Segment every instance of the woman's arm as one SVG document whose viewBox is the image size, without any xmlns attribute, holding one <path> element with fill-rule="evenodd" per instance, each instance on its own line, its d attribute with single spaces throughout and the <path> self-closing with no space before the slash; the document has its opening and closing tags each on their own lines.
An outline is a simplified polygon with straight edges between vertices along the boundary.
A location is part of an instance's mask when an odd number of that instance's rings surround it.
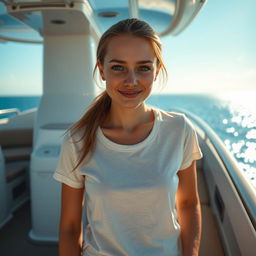
<svg viewBox="0 0 256 256">
<path fill-rule="evenodd" d="M 80 256 L 82 249 L 82 213 L 84 198 L 84 188 L 79 189 L 73 188 L 69 186 L 62 183 L 62 191 L 61 208 L 61 212 L 59 236 L 59 256 Z"/>
<path fill-rule="evenodd" d="M 201 236 L 201 210 L 199 198 L 197 188 L 196 161 L 193 161 L 192 165 L 186 169 L 178 172 L 179 181 L 178 190 L 176 196 L 176 203 L 178 215 L 178 219 L 181 229 L 181 237 L 183 253 L 183 256 L 198 256 Z"/>
</svg>

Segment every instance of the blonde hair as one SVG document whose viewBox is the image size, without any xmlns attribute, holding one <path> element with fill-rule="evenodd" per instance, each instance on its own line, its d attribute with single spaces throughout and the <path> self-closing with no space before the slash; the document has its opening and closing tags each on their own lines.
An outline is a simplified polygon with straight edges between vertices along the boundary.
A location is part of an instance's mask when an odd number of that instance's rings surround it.
<svg viewBox="0 0 256 256">
<path fill-rule="evenodd" d="M 106 91 L 104 91 L 97 96 L 86 112 L 82 117 L 82 118 L 75 123 L 69 128 L 67 132 L 70 131 L 72 136 L 78 132 L 82 132 L 82 136 L 79 140 L 75 142 L 83 141 L 83 144 L 79 152 L 79 157 L 77 162 L 73 170 L 77 168 L 84 162 L 88 161 L 95 148 L 96 134 L 98 127 L 102 125 L 106 119 L 108 115 L 111 105 L 111 99 L 108 95 Z M 98 45 L 96 59 L 97 57 L 97 62 L 100 62 L 102 66 L 104 63 L 104 59 L 107 53 L 108 44 L 112 38 L 118 36 L 126 34 L 147 39 L 151 44 L 156 56 L 157 60 L 157 64 L 158 68 L 161 73 L 163 79 L 167 80 L 167 71 L 163 61 L 161 44 L 160 40 L 158 36 L 148 23 L 137 19 L 133 18 L 120 21 L 109 28 L 102 36 L 100 40 Z M 98 67 L 96 62 L 93 73 L 94 77 Z"/>
</svg>

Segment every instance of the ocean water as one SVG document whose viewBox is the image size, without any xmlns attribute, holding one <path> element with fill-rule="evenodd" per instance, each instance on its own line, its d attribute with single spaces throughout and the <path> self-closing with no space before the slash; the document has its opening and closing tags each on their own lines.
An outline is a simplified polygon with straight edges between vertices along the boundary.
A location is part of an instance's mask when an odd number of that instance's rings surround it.
<svg viewBox="0 0 256 256">
<path fill-rule="evenodd" d="M 233 94 L 220 95 L 195 94 L 179 94 L 169 95 L 165 94 L 153 95 L 147 100 L 147 103 L 165 110 L 169 111 L 173 108 L 180 108 L 185 109 L 201 117 L 217 134 L 224 143 L 227 148 L 233 155 L 237 161 L 240 169 L 245 173 L 248 180 L 254 187 L 256 190 L 256 103 L 256 97 L 255 93 Z M 21 111 L 37 107 L 40 101 L 40 96 L 33 96 L 29 97 L 0 97 L 0 109 L 17 108 Z M 5 116 L 0 116 L 1 119 Z"/>
<path fill-rule="evenodd" d="M 33 108 L 37 108 L 39 104 L 41 96 L 11 96 L 1 97 L 0 95 L 0 110 L 4 109 L 8 109 L 17 108 L 20 112 Z M 12 116 L 12 115 L 8 114 L 10 115 L 1 115 L 0 118 L 4 118 Z"/>
<path fill-rule="evenodd" d="M 249 181 L 256 190 L 256 103 L 256 92 L 252 93 L 235 93 L 223 94 L 222 96 L 216 95 L 189 94 L 175 95 L 155 95 L 148 99 L 148 103 L 159 107 L 165 110 L 172 110 L 172 108 L 180 108 L 185 109 L 199 116 L 212 128 L 224 143 L 226 147 L 237 160 L 240 170 L 244 172 Z"/>
</svg>

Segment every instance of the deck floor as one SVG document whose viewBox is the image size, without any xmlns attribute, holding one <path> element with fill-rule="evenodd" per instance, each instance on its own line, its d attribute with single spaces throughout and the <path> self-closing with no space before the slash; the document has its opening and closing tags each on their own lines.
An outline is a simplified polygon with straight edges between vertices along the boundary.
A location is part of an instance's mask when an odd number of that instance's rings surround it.
<svg viewBox="0 0 256 256">
<path fill-rule="evenodd" d="M 58 256 L 58 249 L 57 245 L 35 244 L 29 240 L 28 234 L 31 228 L 30 202 L 26 202 L 24 205 L 15 212 L 13 217 L 0 231 L 0 254 L 3 256 L 47 256 Z"/>
</svg>

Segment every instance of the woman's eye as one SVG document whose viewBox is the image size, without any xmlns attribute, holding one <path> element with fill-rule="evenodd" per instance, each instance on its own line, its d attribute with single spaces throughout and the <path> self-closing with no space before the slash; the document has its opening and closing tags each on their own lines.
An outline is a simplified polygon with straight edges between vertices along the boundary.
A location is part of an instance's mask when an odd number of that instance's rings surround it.
<svg viewBox="0 0 256 256">
<path fill-rule="evenodd" d="M 115 65 L 111 67 L 112 70 L 119 71 L 123 71 L 123 67 L 119 65 Z"/>
<path fill-rule="evenodd" d="M 150 67 L 146 66 L 140 66 L 139 69 L 139 71 L 147 71 L 151 70 Z"/>
</svg>

